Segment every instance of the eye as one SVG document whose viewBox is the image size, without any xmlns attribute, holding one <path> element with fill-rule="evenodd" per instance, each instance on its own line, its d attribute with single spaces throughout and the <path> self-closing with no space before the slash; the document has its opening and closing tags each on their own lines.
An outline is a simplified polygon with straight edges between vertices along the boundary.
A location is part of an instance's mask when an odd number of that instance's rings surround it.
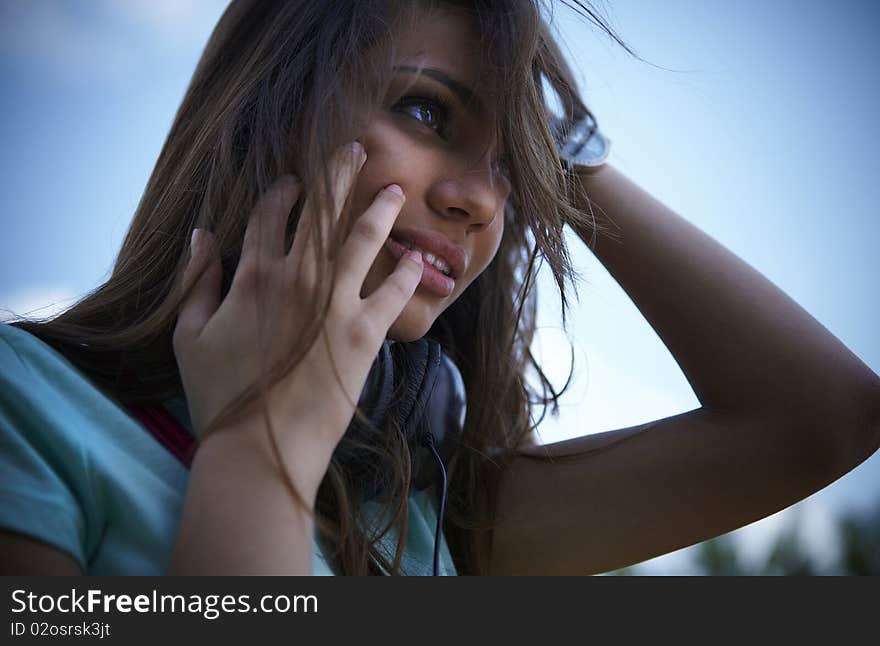
<svg viewBox="0 0 880 646">
<path fill-rule="evenodd" d="M 406 115 L 418 121 L 426 127 L 434 131 L 445 140 L 449 138 L 449 110 L 443 100 L 437 97 L 406 96 L 399 100 L 392 109 L 398 113 Z"/>
</svg>

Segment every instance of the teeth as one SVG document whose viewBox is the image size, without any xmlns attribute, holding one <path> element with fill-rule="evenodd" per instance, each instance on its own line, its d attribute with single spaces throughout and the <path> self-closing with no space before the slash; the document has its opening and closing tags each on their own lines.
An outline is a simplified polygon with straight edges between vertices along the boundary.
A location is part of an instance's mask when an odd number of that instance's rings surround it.
<svg viewBox="0 0 880 646">
<path fill-rule="evenodd" d="M 447 263 L 442 259 L 432 254 L 425 251 L 409 241 L 400 240 L 399 243 L 408 248 L 421 252 L 423 260 L 434 267 L 439 271 L 447 276 L 451 276 L 451 269 Z"/>
</svg>

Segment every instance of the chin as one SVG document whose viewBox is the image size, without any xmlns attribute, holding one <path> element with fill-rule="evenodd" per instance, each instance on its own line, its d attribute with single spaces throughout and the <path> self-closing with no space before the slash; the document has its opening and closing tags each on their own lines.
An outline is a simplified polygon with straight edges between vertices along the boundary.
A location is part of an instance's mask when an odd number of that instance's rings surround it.
<svg viewBox="0 0 880 646">
<path fill-rule="evenodd" d="M 417 293 L 407 304 L 402 312 L 389 329 L 387 337 L 394 340 L 406 342 L 414 341 L 422 337 L 427 333 L 442 310 L 438 305 L 425 302 Z"/>
</svg>

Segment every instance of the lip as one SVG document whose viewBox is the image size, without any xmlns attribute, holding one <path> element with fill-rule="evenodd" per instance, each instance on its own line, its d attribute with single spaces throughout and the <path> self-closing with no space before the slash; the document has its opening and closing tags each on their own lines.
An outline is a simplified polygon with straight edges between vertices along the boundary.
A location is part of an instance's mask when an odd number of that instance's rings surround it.
<svg viewBox="0 0 880 646">
<path fill-rule="evenodd" d="M 400 228 L 391 230 L 390 236 L 393 240 L 408 242 L 440 258 L 449 266 L 451 277 L 456 280 L 464 273 L 467 265 L 467 255 L 463 247 L 451 242 L 445 235 L 428 229 L 414 228 Z"/>
<path fill-rule="evenodd" d="M 422 271 L 419 283 L 419 287 L 424 289 L 429 293 L 441 298 L 447 298 L 452 294 L 455 288 L 455 279 L 442 273 L 429 263 L 423 263 Z M 385 247 L 395 259 L 399 260 L 407 251 L 408 247 L 394 239 L 393 237 L 389 237 L 385 242 Z"/>
</svg>

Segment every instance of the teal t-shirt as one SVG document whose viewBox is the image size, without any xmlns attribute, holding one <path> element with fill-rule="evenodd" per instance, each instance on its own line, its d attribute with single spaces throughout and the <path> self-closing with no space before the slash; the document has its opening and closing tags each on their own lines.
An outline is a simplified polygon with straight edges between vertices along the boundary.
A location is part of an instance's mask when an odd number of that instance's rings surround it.
<svg viewBox="0 0 880 646">
<path fill-rule="evenodd" d="M 7 324 L 0 324 L 0 527 L 34 538 L 70 554 L 88 575 L 160 575 L 166 572 L 177 532 L 187 485 L 188 470 L 124 409 L 95 386 L 61 354 L 31 334 Z M 412 492 L 409 498 L 409 518 L 402 569 L 405 574 L 431 574 L 437 513 L 437 497 L 434 490 Z M 191 431 L 184 399 L 162 402 L 187 430 Z M 332 575 L 316 537 L 313 546 L 313 574 Z M 440 537 L 440 574 L 456 574 L 446 542 Z M 396 527 L 384 537 L 380 549 L 392 555 L 398 536 Z M 371 504 L 372 519 L 378 518 L 379 506 Z"/>
</svg>

